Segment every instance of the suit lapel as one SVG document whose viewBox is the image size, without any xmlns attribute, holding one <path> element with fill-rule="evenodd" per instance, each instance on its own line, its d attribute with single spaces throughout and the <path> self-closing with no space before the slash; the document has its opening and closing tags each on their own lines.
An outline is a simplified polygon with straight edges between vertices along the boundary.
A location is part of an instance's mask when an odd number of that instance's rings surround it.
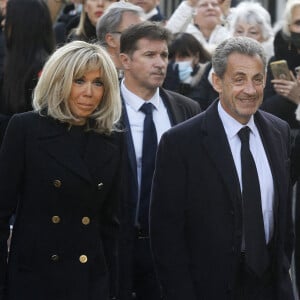
<svg viewBox="0 0 300 300">
<path fill-rule="evenodd" d="M 68 129 L 67 124 L 60 123 L 56 121 L 49 118 L 42 119 L 42 127 L 40 131 L 39 142 L 41 148 L 50 156 L 59 163 L 87 181 L 91 182 L 91 178 L 87 168 L 75 146 L 73 141 L 68 133 Z"/>
<path fill-rule="evenodd" d="M 121 120 L 123 124 L 122 124 L 125 129 L 125 136 L 129 161 L 129 166 L 137 184 L 137 171 L 136 158 L 132 135 L 129 120 L 127 113 L 126 106 L 122 95 L 121 93 L 122 105 L 122 115 Z"/>
<path fill-rule="evenodd" d="M 91 180 L 97 180 L 93 183 L 99 183 L 95 182 L 103 177 L 103 170 L 105 166 L 111 161 L 113 157 L 117 157 L 115 153 L 120 149 L 111 142 L 111 137 L 94 132 L 90 130 L 88 137 L 85 154 L 83 160 L 84 164 L 87 168 L 89 175 L 90 173 Z"/>
<path fill-rule="evenodd" d="M 240 187 L 238 178 L 230 148 L 223 125 L 219 117 L 217 110 L 217 100 L 207 109 L 205 113 L 203 145 L 207 150 L 208 156 L 214 161 L 216 168 L 220 174 L 229 193 L 232 199 L 236 199 L 237 196 L 241 197 Z M 259 111 L 255 115 L 255 122 L 259 130 L 269 162 L 274 181 L 275 199 L 275 208 L 278 207 L 278 199 L 284 199 L 284 189 L 282 186 L 282 174 L 286 174 L 283 157 L 285 157 L 282 142 L 280 138 L 280 133 Z M 275 217 L 277 213 L 277 209 L 275 209 Z M 235 188 L 231 189 L 233 185 Z"/>
<path fill-rule="evenodd" d="M 214 163 L 217 170 L 220 174 L 223 181 L 230 195 L 230 198 L 234 201 L 237 197 L 241 197 L 240 185 L 234 162 L 227 137 L 221 120 L 218 113 L 217 109 L 217 105 L 218 101 L 215 101 L 213 105 L 208 108 L 205 113 L 204 126 L 204 131 L 203 144 L 207 151 L 208 156 L 211 158 Z"/>
<path fill-rule="evenodd" d="M 98 179 L 97 176 L 98 171 L 102 169 L 100 166 L 104 166 L 111 158 L 114 155 L 116 148 L 109 140 L 110 138 L 92 131 L 88 132 L 87 142 L 85 150 L 84 157 L 82 157 L 77 149 L 77 145 L 75 145 L 73 140 L 68 133 L 68 125 L 57 122 L 46 117 L 42 122 L 42 126 L 38 140 L 41 148 L 50 156 L 55 160 L 78 176 L 90 183 L 95 184 L 94 180 Z"/>
<path fill-rule="evenodd" d="M 279 206 L 278 205 L 278 200 L 283 197 L 282 181 L 281 179 L 283 175 L 281 174 L 285 174 L 284 155 L 283 150 L 282 152 L 283 147 L 282 142 L 280 138 L 280 132 L 271 124 L 266 124 L 270 122 L 264 118 L 260 112 L 257 112 L 255 116 L 255 122 L 259 130 L 264 147 L 269 163 L 273 177 L 274 184 L 275 198 L 275 207 Z M 277 211 L 275 208 L 275 212 Z"/>
<path fill-rule="evenodd" d="M 178 103 L 172 100 L 167 94 L 165 90 L 161 89 L 160 90 L 160 96 L 163 102 L 167 109 L 167 111 L 171 125 L 172 126 L 173 126 L 183 121 L 182 118 L 182 114 L 179 108 L 180 103 Z"/>
</svg>

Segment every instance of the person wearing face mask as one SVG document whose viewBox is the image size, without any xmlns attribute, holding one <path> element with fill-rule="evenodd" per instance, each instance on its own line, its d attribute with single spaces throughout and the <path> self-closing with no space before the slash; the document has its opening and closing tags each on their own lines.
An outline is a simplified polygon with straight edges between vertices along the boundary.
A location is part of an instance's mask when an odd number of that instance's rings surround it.
<svg viewBox="0 0 300 300">
<path fill-rule="evenodd" d="M 169 60 L 166 78 L 163 85 L 164 88 L 177 92 L 199 102 L 199 89 L 198 87 L 203 73 L 207 64 L 211 58 L 210 54 L 193 35 L 186 33 L 176 33 L 169 47 Z"/>
</svg>

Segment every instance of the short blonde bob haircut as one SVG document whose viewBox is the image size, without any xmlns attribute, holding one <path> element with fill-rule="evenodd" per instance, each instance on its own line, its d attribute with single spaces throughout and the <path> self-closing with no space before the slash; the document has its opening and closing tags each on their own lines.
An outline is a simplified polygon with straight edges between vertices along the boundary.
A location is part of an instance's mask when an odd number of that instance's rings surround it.
<svg viewBox="0 0 300 300">
<path fill-rule="evenodd" d="M 87 122 L 89 129 L 102 133 L 109 134 L 116 129 L 116 125 L 121 115 L 121 111 L 122 107 L 121 103 L 118 78 L 116 69 L 111 59 L 107 53 L 101 46 L 80 41 L 73 41 L 60 48 L 54 52 L 44 66 L 41 76 L 34 91 L 33 104 L 34 109 L 42 114 L 46 111 L 48 115 L 62 122 L 73 124 L 79 121 L 72 113 L 68 104 L 72 86 L 74 80 L 80 78 L 89 71 L 100 70 L 104 88 L 104 93 L 97 109 L 91 114 L 89 118 L 93 122 Z"/>
</svg>

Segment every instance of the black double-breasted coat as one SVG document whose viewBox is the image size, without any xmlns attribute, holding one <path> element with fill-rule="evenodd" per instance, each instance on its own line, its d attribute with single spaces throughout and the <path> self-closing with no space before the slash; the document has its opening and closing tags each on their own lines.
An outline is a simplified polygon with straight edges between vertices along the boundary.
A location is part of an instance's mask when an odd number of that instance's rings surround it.
<svg viewBox="0 0 300 300">
<path fill-rule="evenodd" d="M 14 115 L 9 124 L 0 153 L 0 271 L 1 299 L 14 300 L 67 300 L 90 300 L 109 299 L 109 276 L 110 266 L 114 258 L 114 242 L 117 223 L 115 216 L 122 182 L 123 146 L 123 133 L 114 133 L 108 136 L 88 131 L 84 153 L 80 153 L 69 133 L 68 125 L 40 115 L 34 112 Z M 13 213 L 17 213 L 14 226 L 8 262 L 6 262 L 6 243 L 9 233 L 8 220 Z"/>
</svg>

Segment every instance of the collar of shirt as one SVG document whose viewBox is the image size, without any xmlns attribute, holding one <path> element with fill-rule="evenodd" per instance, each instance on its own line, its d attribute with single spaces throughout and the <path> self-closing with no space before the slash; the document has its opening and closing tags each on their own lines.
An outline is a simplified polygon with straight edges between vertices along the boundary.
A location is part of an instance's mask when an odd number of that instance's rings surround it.
<svg viewBox="0 0 300 300">
<path fill-rule="evenodd" d="M 153 16 L 157 14 L 158 14 L 158 10 L 156 7 L 154 8 L 149 12 L 144 14 L 145 15 L 145 19 L 147 20 L 151 18 Z"/>
<path fill-rule="evenodd" d="M 124 80 L 122 80 L 121 85 L 121 92 L 123 96 L 123 98 L 126 104 L 130 106 L 134 111 L 138 112 L 143 104 L 145 103 L 145 100 L 139 97 L 135 94 L 128 90 L 124 83 Z M 158 87 L 155 93 L 151 99 L 147 100 L 147 103 L 152 103 L 155 109 L 159 111 L 161 102 L 160 99 L 159 89 Z"/>
<path fill-rule="evenodd" d="M 248 123 L 244 125 L 245 124 L 242 124 L 236 120 L 226 112 L 219 101 L 218 106 L 218 111 L 219 115 L 224 127 L 228 139 L 231 139 L 236 137 L 241 128 L 247 126 L 251 129 L 251 133 L 253 133 L 253 135 L 257 137 L 258 135 L 258 130 L 255 124 L 253 114 L 251 117 Z"/>
</svg>

